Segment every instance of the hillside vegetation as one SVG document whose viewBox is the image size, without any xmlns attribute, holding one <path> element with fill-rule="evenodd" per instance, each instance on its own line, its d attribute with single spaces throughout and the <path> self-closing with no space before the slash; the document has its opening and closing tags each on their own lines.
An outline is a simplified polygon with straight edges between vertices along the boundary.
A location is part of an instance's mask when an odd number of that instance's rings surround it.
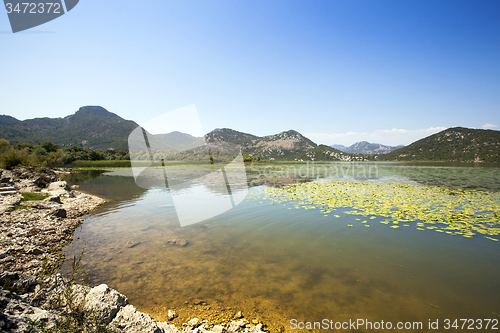
<svg viewBox="0 0 500 333">
<path fill-rule="evenodd" d="M 138 126 L 135 122 L 124 119 L 115 114 L 110 112 L 99 106 L 86 106 L 80 108 L 75 114 L 62 118 L 38 118 L 21 121 L 10 116 L 0 115 L 0 129 L 1 137 L 11 142 L 22 143 L 39 144 L 43 142 L 50 141 L 62 147 L 81 146 L 91 149 L 127 149 L 127 139 L 130 132 Z"/>
<path fill-rule="evenodd" d="M 500 131 L 490 130 L 472 129 L 460 127 L 456 127 L 447 129 L 435 134 L 417 141 L 407 146 L 398 149 L 383 155 L 378 155 L 378 160 L 397 161 L 418 161 L 422 160 L 429 161 L 456 161 L 469 162 L 473 161 L 480 162 L 496 162 L 500 161 Z"/>
<path fill-rule="evenodd" d="M 85 148 L 74 146 L 63 148 L 49 141 L 44 142 L 40 145 L 26 144 L 10 144 L 6 139 L 0 139 L 0 168 L 9 169 L 19 165 L 48 167 L 61 166 L 70 164 L 77 160 L 84 161 L 106 161 L 129 160 L 129 154 L 127 150 L 110 150 L 104 151 L 92 150 Z"/>
</svg>

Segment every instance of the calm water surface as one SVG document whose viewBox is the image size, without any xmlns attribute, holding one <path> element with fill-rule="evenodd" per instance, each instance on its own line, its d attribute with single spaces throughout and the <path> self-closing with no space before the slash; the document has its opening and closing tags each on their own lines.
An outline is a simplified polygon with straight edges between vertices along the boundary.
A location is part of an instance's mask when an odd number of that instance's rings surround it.
<svg viewBox="0 0 500 333">
<path fill-rule="evenodd" d="M 80 253 L 86 242 L 87 250 L 83 260 L 85 266 L 91 273 L 91 284 L 105 283 L 127 295 L 132 304 L 162 320 L 166 309 L 176 308 L 180 315 L 179 320 L 187 319 L 195 309 L 194 300 L 205 300 L 207 310 L 231 307 L 230 311 L 242 310 L 247 318 L 263 320 L 272 327 L 282 325 L 290 332 L 290 320 L 307 321 L 320 321 L 325 318 L 337 321 L 363 319 L 375 322 L 420 321 L 427 332 L 428 321 L 451 319 L 500 318 L 500 242 L 493 242 L 480 236 L 470 239 L 435 232 L 431 230 L 417 231 L 413 228 L 390 229 L 378 219 L 370 220 L 372 228 L 346 227 L 358 216 L 326 217 L 317 210 L 286 209 L 290 206 L 273 204 L 269 201 L 249 198 L 268 187 L 301 181 L 323 181 L 327 179 L 350 181 L 375 181 L 435 185 L 450 188 L 465 188 L 500 192 L 500 168 L 484 166 L 437 164 L 337 164 L 323 165 L 255 167 L 249 169 L 250 197 L 234 209 L 204 222 L 180 228 L 169 191 L 165 188 L 142 189 L 136 186 L 129 170 L 114 170 L 110 172 L 86 172 L 66 178 L 68 182 L 80 185 L 81 190 L 105 197 L 110 202 L 84 218 L 84 224 L 75 233 L 75 241 L 64 250 L 68 258 Z M 188 246 L 181 247 L 167 242 L 176 239 L 188 239 Z M 62 269 L 67 274 L 71 265 L 65 265 Z"/>
</svg>

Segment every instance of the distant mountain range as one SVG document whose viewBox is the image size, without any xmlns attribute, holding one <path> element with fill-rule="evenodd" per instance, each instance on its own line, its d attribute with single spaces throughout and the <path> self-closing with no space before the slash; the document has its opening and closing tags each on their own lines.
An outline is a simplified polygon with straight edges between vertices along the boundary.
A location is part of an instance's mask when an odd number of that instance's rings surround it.
<svg viewBox="0 0 500 333">
<path fill-rule="evenodd" d="M 0 137 L 12 142 L 39 144 L 45 141 L 50 141 L 64 147 L 68 147 L 74 145 L 86 147 L 90 149 L 128 149 L 128 137 L 133 130 L 139 126 L 135 121 L 126 120 L 111 112 L 99 106 L 84 106 L 73 114 L 63 118 L 38 118 L 21 121 L 7 115 L 0 115 Z M 286 160 L 309 161 L 313 160 L 342 161 L 364 160 L 363 157 L 350 155 L 324 145 L 318 145 L 294 130 L 289 131 L 270 136 L 260 137 L 228 129 L 216 129 L 204 136 L 213 152 L 233 152 L 241 148 L 244 154 L 260 157 L 267 160 Z M 187 150 L 193 150 L 204 142 L 203 138 L 199 138 L 180 132 L 173 132 L 165 134 L 148 135 L 150 145 L 164 151 L 179 152 Z"/>
<path fill-rule="evenodd" d="M 211 150 L 226 152 L 235 151 L 241 149 L 243 153 L 252 156 L 258 156 L 262 159 L 266 160 L 285 161 L 361 161 L 366 159 L 361 156 L 356 156 L 342 152 L 334 148 L 324 145 L 318 145 L 298 132 L 293 130 L 286 131 L 273 135 L 260 137 L 250 134 L 239 132 L 231 129 L 224 128 L 220 129 L 216 129 L 206 135 L 205 138 Z"/>
<path fill-rule="evenodd" d="M 385 154 L 402 147 L 405 145 L 393 146 L 388 146 L 376 143 L 370 143 L 366 141 L 360 141 L 348 147 L 338 144 L 329 146 L 331 147 L 347 153 L 358 154 Z"/>
<path fill-rule="evenodd" d="M 343 161 L 388 160 L 410 161 L 419 160 L 446 161 L 500 161 L 500 131 L 490 130 L 480 130 L 457 127 L 448 129 L 415 142 L 405 147 L 393 147 L 361 141 L 349 147 L 338 145 L 330 146 L 318 145 L 298 132 L 291 130 L 272 135 L 260 137 L 226 128 L 212 130 L 202 138 L 179 132 L 152 135 L 148 133 L 149 143 L 162 150 L 182 154 L 186 151 L 194 153 L 207 149 L 207 145 L 199 147 L 206 140 L 211 151 L 219 154 L 236 152 L 240 150 L 245 154 L 265 160 L 286 161 Z M 38 118 L 21 121 L 9 115 L 0 115 L 0 137 L 12 142 L 38 144 L 45 141 L 51 141 L 63 147 L 75 145 L 95 149 L 128 149 L 128 136 L 139 125 L 133 121 L 124 119 L 99 106 L 84 106 L 73 114 L 63 118 Z"/>
</svg>

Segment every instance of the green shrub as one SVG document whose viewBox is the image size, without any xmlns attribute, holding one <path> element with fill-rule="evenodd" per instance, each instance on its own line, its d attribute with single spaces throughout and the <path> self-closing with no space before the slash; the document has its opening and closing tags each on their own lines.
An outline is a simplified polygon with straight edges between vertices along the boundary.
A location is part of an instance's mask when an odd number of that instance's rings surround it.
<svg viewBox="0 0 500 333">
<path fill-rule="evenodd" d="M 6 148 L 10 146 L 10 145 L 9 141 L 6 140 L 2 138 L 1 140 L 0 138 L 0 150 Z"/>
<path fill-rule="evenodd" d="M 57 145 L 49 141 L 45 141 L 47 142 L 43 142 L 40 146 L 48 152 L 56 152 L 60 147 Z"/>
<path fill-rule="evenodd" d="M 129 155 L 128 150 L 109 150 L 103 151 L 73 146 L 65 148 L 60 148 L 57 144 L 47 141 L 38 145 L 30 143 L 18 143 L 11 145 L 6 139 L 0 139 L 0 168 L 10 169 L 19 165 L 28 166 L 57 167 L 70 164 L 75 161 L 100 161 L 105 162 L 109 160 L 110 164 L 103 163 L 103 166 L 120 167 L 126 166 L 130 168 Z"/>
<path fill-rule="evenodd" d="M 5 169 L 11 169 L 16 166 L 21 165 L 26 165 L 29 163 L 28 162 L 22 151 L 12 150 L 14 149 L 9 149 L 7 152 L 2 154 L 0 158 L 0 166 Z"/>
</svg>

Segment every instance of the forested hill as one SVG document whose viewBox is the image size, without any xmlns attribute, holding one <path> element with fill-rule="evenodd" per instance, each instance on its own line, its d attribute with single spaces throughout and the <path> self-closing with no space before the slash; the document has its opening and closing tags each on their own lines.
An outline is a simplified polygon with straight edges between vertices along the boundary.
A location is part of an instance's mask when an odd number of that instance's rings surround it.
<svg viewBox="0 0 500 333">
<path fill-rule="evenodd" d="M 457 161 L 468 162 L 472 161 L 483 162 L 500 162 L 500 131 L 492 130 L 472 129 L 460 127 L 453 127 L 445 130 L 417 141 L 407 146 L 398 149 L 386 154 L 377 156 L 377 160 L 398 161 L 416 161 L 420 160 L 433 161 Z"/>
</svg>

